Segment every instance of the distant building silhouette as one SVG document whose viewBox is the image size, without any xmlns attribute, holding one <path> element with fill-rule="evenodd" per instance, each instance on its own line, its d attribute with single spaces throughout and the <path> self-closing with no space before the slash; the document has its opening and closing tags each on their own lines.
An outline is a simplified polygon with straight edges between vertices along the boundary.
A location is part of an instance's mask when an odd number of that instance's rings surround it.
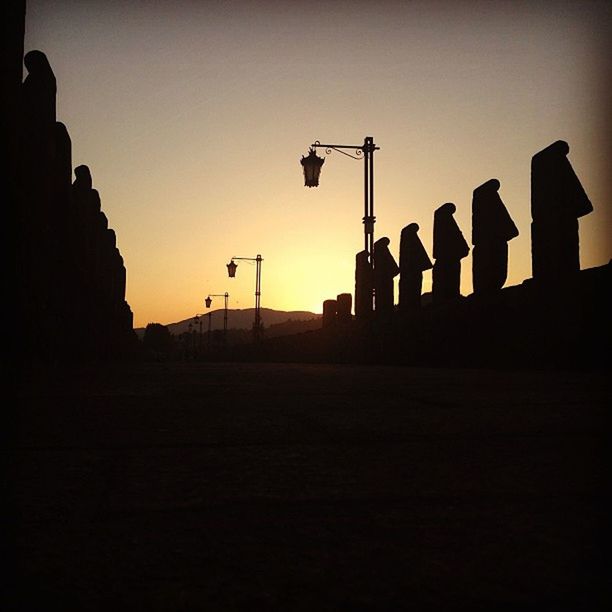
<svg viewBox="0 0 612 612">
<path fill-rule="evenodd" d="M 385 237 L 378 239 L 374 244 L 374 282 L 375 308 L 377 315 L 384 314 L 389 314 L 393 312 L 394 302 L 394 291 L 393 278 L 399 274 L 400 270 L 388 247 L 390 240 Z"/>
<path fill-rule="evenodd" d="M 469 248 L 453 216 L 456 210 L 454 203 L 445 203 L 434 212 L 434 227 L 433 254 L 434 258 L 432 291 L 434 304 L 439 304 L 454 300 L 460 296 L 461 259 L 467 256 L 469 252 Z"/>
<path fill-rule="evenodd" d="M 554 284 L 560 284 L 580 270 L 579 247 L 578 218 L 590 213 L 593 209 L 592 205 L 567 158 L 569 146 L 566 142 L 559 140 L 533 156 L 531 166 L 531 204 L 532 222 L 531 226 L 533 278 L 538 281 Z"/>
<path fill-rule="evenodd" d="M 473 191 L 472 208 L 472 243 L 474 247 L 472 253 L 472 264 L 473 290 L 475 294 L 481 294 L 493 292 L 502 288 L 507 278 L 508 248 L 507 242 L 519 235 L 518 231 L 498 193 L 501 183 L 496 179 L 491 179 L 478 187 Z"/>
<path fill-rule="evenodd" d="M 431 269 L 433 265 L 424 248 L 418 235 L 419 226 L 415 223 L 411 223 L 402 229 L 400 241 L 400 255 L 399 306 L 401 311 L 406 312 L 420 309 L 421 305 L 423 270 Z"/>
<path fill-rule="evenodd" d="M 371 265 L 369 259 L 368 251 L 364 250 L 356 254 L 355 283 L 355 315 L 357 319 L 366 319 L 372 316 L 372 300 L 373 278 Z"/>
</svg>

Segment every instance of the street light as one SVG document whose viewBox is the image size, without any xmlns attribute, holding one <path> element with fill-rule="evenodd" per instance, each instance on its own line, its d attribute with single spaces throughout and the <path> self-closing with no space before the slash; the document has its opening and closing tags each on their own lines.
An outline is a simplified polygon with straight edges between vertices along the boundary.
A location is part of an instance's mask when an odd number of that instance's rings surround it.
<svg viewBox="0 0 612 612">
<path fill-rule="evenodd" d="M 195 345 L 193 325 L 191 321 L 190 321 L 188 325 L 188 350 L 190 351 L 194 351 L 195 353 Z"/>
<path fill-rule="evenodd" d="M 201 341 L 202 337 L 202 318 L 207 315 L 208 319 L 208 325 L 207 342 L 208 348 L 210 351 L 211 339 L 211 312 L 206 313 L 201 313 L 195 316 L 198 318 L 200 327 L 200 346 L 202 343 Z"/>
<path fill-rule="evenodd" d="M 254 341 L 258 342 L 261 336 L 261 317 L 260 313 L 261 291 L 261 266 L 263 259 L 259 253 L 255 258 L 245 257 L 232 257 L 229 263 L 226 264 L 228 271 L 228 275 L 230 278 L 234 278 L 236 273 L 237 265 L 234 260 L 256 261 L 255 305 L 255 320 L 253 326 Z"/>
<path fill-rule="evenodd" d="M 363 145 L 352 145 L 322 144 L 317 140 L 310 147 L 308 156 L 302 156 L 301 163 L 304 171 L 305 185 L 309 187 L 318 186 L 320 171 L 325 159 L 316 155 L 316 148 L 323 148 L 327 154 L 331 154 L 332 150 L 336 151 L 353 159 L 364 159 L 364 215 L 362 219 L 364 226 L 365 252 L 367 252 L 370 266 L 373 270 L 374 262 L 373 252 L 374 238 L 374 225 L 376 219 L 374 215 L 374 152 L 380 148 L 374 144 L 373 137 L 365 137 Z M 355 155 L 346 152 L 342 149 L 349 149 L 354 151 Z"/>
<path fill-rule="evenodd" d="M 303 167 L 305 186 L 310 187 L 317 187 L 319 183 L 319 177 L 323 163 L 324 163 L 325 159 L 317 156 L 316 153 L 315 148 L 310 147 L 308 157 L 302 156 L 300 163 Z"/>
<path fill-rule="evenodd" d="M 224 325 L 223 329 L 224 333 L 224 342 L 226 342 L 227 333 L 228 315 L 228 305 L 229 293 L 225 292 L 224 294 L 209 294 L 205 301 L 206 308 L 210 308 L 212 301 L 211 297 L 224 297 Z M 234 263 L 235 267 L 238 266 Z"/>
<path fill-rule="evenodd" d="M 228 264 L 226 264 L 228 271 L 228 275 L 230 278 L 234 278 L 236 273 L 237 265 L 232 259 Z"/>
<path fill-rule="evenodd" d="M 199 333 L 198 348 L 198 352 L 201 352 L 202 344 L 202 321 L 199 314 L 194 315 L 194 322 L 195 322 L 197 326 L 199 323 Z"/>
</svg>

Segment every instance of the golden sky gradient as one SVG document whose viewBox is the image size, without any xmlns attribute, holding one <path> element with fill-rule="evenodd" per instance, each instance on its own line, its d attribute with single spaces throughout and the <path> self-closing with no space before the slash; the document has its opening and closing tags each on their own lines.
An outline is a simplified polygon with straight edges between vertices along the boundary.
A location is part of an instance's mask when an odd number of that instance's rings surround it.
<svg viewBox="0 0 612 612">
<path fill-rule="evenodd" d="M 236 279 L 228 279 L 225 266 L 231 256 L 262 257 L 262 307 L 320 312 L 323 300 L 354 289 L 354 255 L 363 248 L 363 165 L 334 152 L 326 158 L 319 189 L 304 188 L 299 160 L 313 141 L 358 145 L 370 135 L 381 148 L 375 156 L 375 191 L 376 237 L 389 236 L 391 252 L 398 258 L 400 230 L 410 222 L 419 222 L 421 239 L 431 257 L 433 210 L 448 200 L 457 204 L 456 219 L 469 243 L 471 235 L 471 197 L 473 189 L 491 177 L 501 180 L 500 194 L 521 233 L 510 245 L 508 286 L 530 277 L 530 162 L 532 154 L 558 139 L 567 140 L 572 164 L 594 206 L 594 213 L 580 220 L 582 268 L 603 265 L 611 258 L 610 124 L 607 91 L 612 10 L 604 2 L 245 2 L 146 2 L 28 0 L 25 48 L 45 51 L 58 80 L 58 119 L 67 125 L 73 142 L 73 165 L 89 164 L 111 228 L 115 229 L 128 272 L 127 296 L 137 327 L 151 322 L 172 323 L 203 311 L 206 294 L 230 292 L 230 308 L 252 308 L 256 268 L 240 261 Z M 471 293 L 471 258 L 463 259 L 462 292 Z M 424 291 L 431 289 L 431 272 L 425 274 Z"/>
</svg>

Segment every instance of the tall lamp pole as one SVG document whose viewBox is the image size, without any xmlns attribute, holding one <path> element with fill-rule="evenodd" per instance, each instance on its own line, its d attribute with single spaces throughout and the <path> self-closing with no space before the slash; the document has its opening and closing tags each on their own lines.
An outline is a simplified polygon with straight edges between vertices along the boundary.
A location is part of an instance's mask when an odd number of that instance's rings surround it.
<svg viewBox="0 0 612 612">
<path fill-rule="evenodd" d="M 188 348 L 190 352 L 191 350 L 195 351 L 195 342 L 193 337 L 195 332 L 194 331 L 192 322 L 189 322 L 188 327 Z"/>
<path fill-rule="evenodd" d="M 374 213 L 374 151 L 381 149 L 375 145 L 373 137 L 365 137 L 362 145 L 321 144 L 318 140 L 311 145 L 307 156 L 302 156 L 301 163 L 304 172 L 305 186 L 312 187 L 318 187 L 321 168 L 326 158 L 317 157 L 316 149 L 323 148 L 328 155 L 335 151 L 357 160 L 364 159 L 364 215 L 362 221 L 364 225 L 364 248 L 367 253 L 370 266 L 373 270 L 374 262 L 373 254 L 374 246 L 374 225 L 376 219 Z M 348 153 L 344 150 L 353 150 L 355 155 Z"/>
<path fill-rule="evenodd" d="M 256 342 L 260 340 L 261 336 L 261 316 L 260 312 L 261 298 L 261 268 L 263 259 L 259 253 L 255 258 L 245 257 L 232 257 L 229 263 L 227 264 L 228 276 L 234 279 L 238 265 L 234 260 L 243 260 L 256 262 L 256 273 L 255 296 L 255 320 L 253 326 L 253 331 L 254 339 Z"/>
<path fill-rule="evenodd" d="M 212 312 L 207 312 L 208 318 L 208 323 L 207 338 L 208 350 L 210 353 L 211 345 L 211 318 Z"/>
<path fill-rule="evenodd" d="M 228 305 L 229 293 L 225 292 L 224 294 L 209 294 L 205 301 L 206 308 L 210 308 L 212 301 L 211 297 L 224 297 L 224 324 L 223 328 L 224 336 L 224 341 L 225 343 L 227 338 L 228 316 Z"/>
<path fill-rule="evenodd" d="M 202 323 L 201 316 L 204 316 L 202 315 L 196 314 L 194 317 L 194 322 L 195 322 L 197 326 L 199 323 L 199 335 L 198 346 L 198 350 L 201 351 L 202 345 Z"/>
</svg>

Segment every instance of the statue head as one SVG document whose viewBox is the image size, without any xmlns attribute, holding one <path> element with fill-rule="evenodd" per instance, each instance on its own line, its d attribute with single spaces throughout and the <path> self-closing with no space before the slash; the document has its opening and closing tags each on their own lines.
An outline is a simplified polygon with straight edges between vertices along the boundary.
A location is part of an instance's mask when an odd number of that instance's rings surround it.
<svg viewBox="0 0 612 612">
<path fill-rule="evenodd" d="M 52 70 L 48 60 L 45 54 L 38 50 L 33 50 L 24 55 L 24 62 L 29 74 L 36 75 L 52 74 Z"/>
<path fill-rule="evenodd" d="M 75 178 L 76 176 L 75 185 L 84 189 L 92 189 L 92 179 L 91 175 L 90 170 L 87 165 L 78 165 L 74 170 Z"/>
<path fill-rule="evenodd" d="M 435 211 L 435 215 L 439 215 L 452 216 L 456 211 L 456 207 L 454 203 L 449 202 L 442 205 Z"/>
<path fill-rule="evenodd" d="M 390 243 L 390 239 L 386 237 L 382 237 L 374 243 L 374 247 L 375 251 L 378 248 L 387 247 Z"/>
</svg>

